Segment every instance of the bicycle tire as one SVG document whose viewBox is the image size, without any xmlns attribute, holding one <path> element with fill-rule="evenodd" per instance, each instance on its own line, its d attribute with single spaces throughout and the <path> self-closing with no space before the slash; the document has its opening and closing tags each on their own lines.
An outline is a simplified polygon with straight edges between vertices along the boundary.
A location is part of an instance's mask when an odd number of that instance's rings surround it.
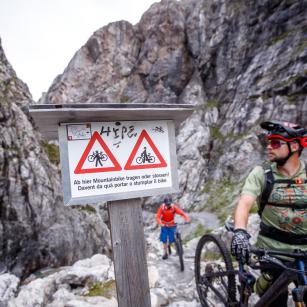
<svg viewBox="0 0 307 307">
<path fill-rule="evenodd" d="M 177 252 L 178 258 L 179 256 L 180 270 L 183 271 L 184 271 L 184 266 L 183 253 L 183 249 L 182 242 L 180 234 L 177 233 L 176 236 L 175 240 L 175 244 Z"/>
<path fill-rule="evenodd" d="M 143 162 L 144 164 L 143 159 L 142 157 L 137 157 L 136 162 L 138 164 L 142 164 Z"/>
<path fill-rule="evenodd" d="M 224 242 L 217 236 L 212 234 L 205 234 L 199 241 L 196 249 L 195 258 L 195 278 L 196 286 L 200 301 L 202 306 L 206 307 L 213 306 L 227 306 L 236 303 L 236 280 L 231 257 Z"/>
<path fill-rule="evenodd" d="M 108 160 L 108 156 L 105 154 L 101 154 L 100 157 L 102 161 L 104 161 Z"/>
<path fill-rule="evenodd" d="M 87 159 L 88 159 L 89 162 L 94 162 L 95 158 L 95 156 L 93 155 L 89 155 Z"/>
<path fill-rule="evenodd" d="M 155 157 L 154 156 L 150 156 L 148 155 L 147 161 L 150 163 L 154 163 L 155 161 Z"/>
</svg>

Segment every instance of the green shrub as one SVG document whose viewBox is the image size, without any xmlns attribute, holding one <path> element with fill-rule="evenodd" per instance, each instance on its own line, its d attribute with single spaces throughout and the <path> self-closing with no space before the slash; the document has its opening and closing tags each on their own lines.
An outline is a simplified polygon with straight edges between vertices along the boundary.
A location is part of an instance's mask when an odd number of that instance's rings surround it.
<svg viewBox="0 0 307 307">
<path fill-rule="evenodd" d="M 191 240 L 195 238 L 200 237 L 205 234 L 209 233 L 213 230 L 209 228 L 205 228 L 202 224 L 198 224 L 195 230 L 184 239 L 184 243 L 186 243 Z"/>
<path fill-rule="evenodd" d="M 229 206 L 233 201 L 235 196 L 239 193 L 240 187 L 240 183 L 231 181 L 227 179 L 223 179 L 219 181 L 214 181 L 212 180 L 208 181 L 204 188 L 203 187 L 202 193 L 205 193 L 209 195 L 207 201 L 203 205 L 202 209 L 212 213 L 216 214 L 219 219 L 221 224 L 223 224 L 228 215 L 231 214 L 231 210 L 234 209 Z"/>
<path fill-rule="evenodd" d="M 89 293 L 85 296 L 102 296 L 107 298 L 110 299 L 116 294 L 116 288 L 115 281 L 113 280 L 109 280 L 105 282 L 98 282 L 92 285 L 93 286 L 89 289 Z"/>
<path fill-rule="evenodd" d="M 78 209 L 85 211 L 89 213 L 96 213 L 96 211 L 95 207 L 88 204 L 87 204 L 83 206 L 78 207 L 80 208 Z"/>
<path fill-rule="evenodd" d="M 60 161 L 60 155 L 59 148 L 58 146 L 54 144 L 48 143 L 48 141 L 43 140 L 41 143 L 42 146 L 47 154 L 50 161 L 52 163 L 56 165 L 59 165 Z"/>
</svg>

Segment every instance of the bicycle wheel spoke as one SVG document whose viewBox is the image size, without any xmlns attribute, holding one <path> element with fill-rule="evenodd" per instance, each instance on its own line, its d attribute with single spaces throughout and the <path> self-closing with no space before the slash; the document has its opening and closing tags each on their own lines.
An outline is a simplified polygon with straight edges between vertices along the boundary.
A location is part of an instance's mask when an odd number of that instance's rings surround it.
<svg viewBox="0 0 307 307">
<path fill-rule="evenodd" d="M 217 305 L 216 300 L 212 299 L 211 297 L 207 297 L 206 302 L 208 307 L 209 306 L 215 306 L 216 307 Z"/>
<path fill-rule="evenodd" d="M 196 250 L 195 263 L 195 274 L 197 290 L 199 295 L 202 306 L 226 306 L 230 302 L 234 302 L 236 293 L 235 278 L 235 272 L 233 269 L 230 255 L 223 243 L 220 239 L 213 235 L 206 235 L 201 238 Z"/>
</svg>

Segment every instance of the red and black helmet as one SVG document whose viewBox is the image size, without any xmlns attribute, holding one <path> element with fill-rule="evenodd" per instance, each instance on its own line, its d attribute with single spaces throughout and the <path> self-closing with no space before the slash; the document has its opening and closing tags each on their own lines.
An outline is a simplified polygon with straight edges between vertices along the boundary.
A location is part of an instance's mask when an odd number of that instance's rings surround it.
<svg viewBox="0 0 307 307">
<path fill-rule="evenodd" d="M 298 141 L 302 148 L 303 148 L 307 147 L 307 129 L 300 126 L 299 125 L 287 122 L 277 121 L 273 120 L 271 121 L 266 121 L 261 123 L 260 126 L 264 129 L 268 131 L 267 138 L 268 139 L 272 139 L 274 138 L 281 139 L 287 142 Z"/>
</svg>

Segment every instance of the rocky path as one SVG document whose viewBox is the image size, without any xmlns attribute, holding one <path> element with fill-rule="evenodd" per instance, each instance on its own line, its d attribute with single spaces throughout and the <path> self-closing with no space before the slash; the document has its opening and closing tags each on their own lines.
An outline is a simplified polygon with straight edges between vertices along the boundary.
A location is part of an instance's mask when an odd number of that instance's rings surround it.
<svg viewBox="0 0 307 307">
<path fill-rule="evenodd" d="M 161 244 L 159 241 L 159 234 L 160 230 L 155 223 L 154 214 L 148 212 L 144 212 L 145 228 L 145 236 L 147 244 L 147 250 L 148 254 L 147 259 L 151 291 L 152 307 L 168 306 L 175 307 L 201 307 L 199 302 L 194 279 L 194 257 L 197 243 L 199 239 L 199 235 L 196 229 L 213 229 L 218 227 L 218 220 L 213 214 L 205 213 L 192 213 L 188 215 L 191 217 L 191 224 L 185 225 L 179 225 L 184 243 L 184 257 L 185 269 L 182 273 L 180 270 L 179 259 L 173 252 L 168 259 L 162 261 L 162 256 L 163 252 Z M 195 232 L 198 236 L 186 242 Z M 180 221 L 181 217 L 176 220 Z"/>
<path fill-rule="evenodd" d="M 113 263 L 107 256 L 98 254 L 90 258 L 78 261 L 73 266 L 47 270 L 42 270 L 40 274 L 33 274 L 21 285 L 18 278 L 10 274 L 0 274 L 0 307 L 82 307 L 117 307 Z M 180 226 L 181 231 L 184 242 L 184 256 L 185 268 L 184 272 L 180 272 L 179 259 L 174 253 L 166 260 L 162 260 L 162 247 L 159 241 L 159 234 L 160 230 L 156 223 L 154 214 L 144 211 L 144 230 L 146 242 L 147 259 L 152 307 L 201 307 L 199 303 L 194 280 L 194 257 L 196 246 L 200 236 L 198 229 L 204 230 L 217 228 L 219 222 L 214 215 L 205 213 L 195 213 L 189 214 L 192 220 L 191 224 Z M 100 294 L 90 295 L 94 285 L 99 285 Z"/>
</svg>

